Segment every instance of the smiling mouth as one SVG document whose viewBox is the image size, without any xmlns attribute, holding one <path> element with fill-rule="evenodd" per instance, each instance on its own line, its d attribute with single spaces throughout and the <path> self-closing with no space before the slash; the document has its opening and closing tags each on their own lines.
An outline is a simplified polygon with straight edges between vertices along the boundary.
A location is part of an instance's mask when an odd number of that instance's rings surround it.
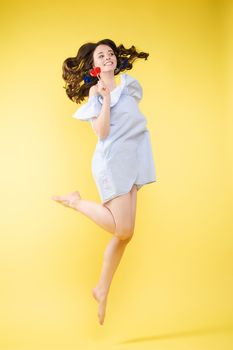
<svg viewBox="0 0 233 350">
<path fill-rule="evenodd" d="M 114 64 L 112 63 L 114 62 L 108 62 L 104 65 L 109 65 L 109 66 Z"/>
</svg>

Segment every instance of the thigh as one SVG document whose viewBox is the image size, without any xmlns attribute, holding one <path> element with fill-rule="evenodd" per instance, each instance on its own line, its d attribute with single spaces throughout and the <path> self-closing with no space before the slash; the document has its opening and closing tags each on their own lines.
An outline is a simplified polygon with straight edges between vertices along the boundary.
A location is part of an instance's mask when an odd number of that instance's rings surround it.
<svg viewBox="0 0 233 350">
<path fill-rule="evenodd" d="M 132 210 L 132 190 L 128 193 L 114 198 L 103 204 L 106 207 L 110 210 L 114 218 L 116 226 L 116 232 L 128 232 L 133 231 Z"/>
<path fill-rule="evenodd" d="M 133 230 L 135 226 L 136 214 L 137 197 L 137 186 L 134 184 L 131 190 L 131 214 L 132 222 Z"/>
</svg>

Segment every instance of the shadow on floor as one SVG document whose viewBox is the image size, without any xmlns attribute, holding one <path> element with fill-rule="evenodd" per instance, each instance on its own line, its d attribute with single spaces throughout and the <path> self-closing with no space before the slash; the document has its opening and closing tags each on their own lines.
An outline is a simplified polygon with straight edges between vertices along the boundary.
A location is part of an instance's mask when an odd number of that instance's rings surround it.
<svg viewBox="0 0 233 350">
<path fill-rule="evenodd" d="M 137 343 L 140 342 L 151 341 L 165 339 L 169 339 L 181 337 L 185 337 L 203 335 L 211 333 L 228 332 L 233 332 L 233 324 L 229 324 L 227 325 L 223 325 L 206 327 L 198 328 L 194 330 L 183 331 L 171 333 L 168 333 L 160 335 L 152 336 L 148 336 L 137 338 L 130 339 L 119 342 L 117 344 Z"/>
</svg>

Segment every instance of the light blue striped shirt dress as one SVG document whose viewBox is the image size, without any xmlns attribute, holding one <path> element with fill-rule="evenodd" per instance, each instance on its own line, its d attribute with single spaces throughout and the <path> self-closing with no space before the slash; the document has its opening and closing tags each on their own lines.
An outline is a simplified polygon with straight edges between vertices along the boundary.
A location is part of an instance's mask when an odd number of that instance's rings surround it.
<svg viewBox="0 0 233 350">
<path fill-rule="evenodd" d="M 108 136 L 102 140 L 99 137 L 92 159 L 92 172 L 102 204 L 118 196 L 129 192 L 135 183 L 138 191 L 143 185 L 151 183 L 156 181 L 156 174 L 150 138 L 150 134 L 147 128 L 147 121 L 137 105 L 142 98 L 143 92 L 142 87 L 139 82 L 129 74 L 123 73 L 120 76 L 120 83 L 114 90 L 110 92 L 110 130 Z M 93 95 L 88 98 L 88 101 L 76 110 L 72 117 L 84 121 L 92 122 L 92 117 L 98 117 L 101 111 L 104 98 L 100 95 Z"/>
</svg>

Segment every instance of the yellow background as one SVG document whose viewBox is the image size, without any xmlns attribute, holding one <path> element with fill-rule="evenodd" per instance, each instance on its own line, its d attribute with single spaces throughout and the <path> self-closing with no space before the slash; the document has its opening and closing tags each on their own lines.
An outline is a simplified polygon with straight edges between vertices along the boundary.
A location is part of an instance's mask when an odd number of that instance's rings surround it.
<svg viewBox="0 0 233 350">
<path fill-rule="evenodd" d="M 232 208 L 233 180 L 233 123 L 232 119 L 233 57 L 232 33 L 233 9 L 231 1 L 106 1 L 1 1 L 1 98 L 0 151 L 1 158 L 0 185 L 0 236 L 0 349 L 65 349 L 133 349 L 226 350 L 231 348 L 233 321 L 233 235 Z M 65 58 L 76 55 L 79 47 L 86 41 L 96 41 L 109 38 L 128 47 L 134 45 L 140 50 L 150 53 L 148 61 L 138 60 L 129 74 L 140 80 L 145 93 L 139 107 L 147 118 L 151 137 L 158 182 L 143 187 L 139 192 L 135 233 L 116 272 L 109 295 L 105 323 L 101 327 L 98 322 L 97 305 L 90 292 L 99 278 L 104 249 L 112 236 L 82 214 L 58 204 L 49 198 L 54 194 L 65 194 L 78 189 L 84 199 L 100 201 L 91 172 L 91 159 L 97 139 L 90 124 L 71 118 L 78 106 L 66 97 L 61 67 Z"/>
</svg>

